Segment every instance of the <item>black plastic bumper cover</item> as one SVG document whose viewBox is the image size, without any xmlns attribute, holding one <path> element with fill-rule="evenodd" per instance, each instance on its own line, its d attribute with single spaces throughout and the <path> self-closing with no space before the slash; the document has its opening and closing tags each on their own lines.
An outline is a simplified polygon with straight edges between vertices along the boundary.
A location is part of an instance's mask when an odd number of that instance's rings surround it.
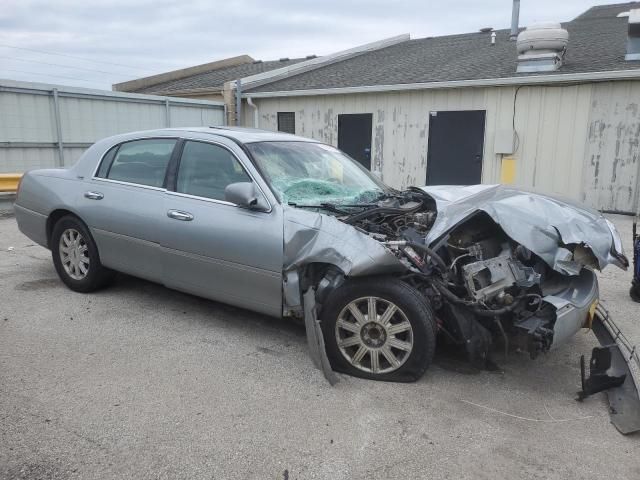
<svg viewBox="0 0 640 480">
<path fill-rule="evenodd" d="M 587 378 L 584 363 L 584 356 L 581 360 L 582 372 L 582 385 L 583 391 L 579 393 L 579 399 L 601 391 L 607 391 L 610 408 L 610 418 L 615 427 L 623 434 L 628 434 L 640 430 L 640 398 L 638 392 L 638 388 L 640 384 L 640 360 L 636 349 L 622 333 L 603 307 L 597 306 L 592 326 L 594 333 L 602 347 L 593 349 L 592 357 L 590 363 L 590 374 Z"/>
</svg>

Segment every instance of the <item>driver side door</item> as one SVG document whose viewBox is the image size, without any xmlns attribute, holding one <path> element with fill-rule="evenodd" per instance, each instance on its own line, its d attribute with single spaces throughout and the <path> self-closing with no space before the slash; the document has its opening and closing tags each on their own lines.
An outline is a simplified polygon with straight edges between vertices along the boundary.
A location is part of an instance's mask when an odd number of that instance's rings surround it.
<svg viewBox="0 0 640 480">
<path fill-rule="evenodd" d="M 283 223 L 281 210 L 278 205 L 273 205 L 268 212 L 250 210 L 225 201 L 224 188 L 231 183 L 256 181 L 243 163 L 249 160 L 233 152 L 230 145 L 198 140 L 185 140 L 177 165 L 175 178 L 167 188 L 164 200 L 165 212 L 162 243 L 164 282 L 168 287 L 278 317 L 282 316 Z"/>
</svg>

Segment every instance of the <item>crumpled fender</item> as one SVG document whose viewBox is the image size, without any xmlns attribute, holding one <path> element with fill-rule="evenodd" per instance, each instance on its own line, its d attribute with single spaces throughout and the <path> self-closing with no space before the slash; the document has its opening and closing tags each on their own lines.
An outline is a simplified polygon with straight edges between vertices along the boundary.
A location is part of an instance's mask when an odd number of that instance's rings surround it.
<svg viewBox="0 0 640 480">
<path fill-rule="evenodd" d="M 489 215 L 505 232 L 511 238 L 536 254 L 555 270 L 566 275 L 576 275 L 581 267 L 571 260 L 571 254 L 563 245 L 582 244 L 587 245 L 598 261 L 598 266 L 601 270 L 610 263 L 624 269 L 628 266 L 612 255 L 614 244 L 612 228 L 603 215 L 596 211 L 568 200 L 562 200 L 532 192 L 524 191 L 501 185 L 474 185 L 472 186 L 429 186 L 420 188 L 435 200 L 437 208 L 437 217 L 426 239 L 428 244 L 432 245 L 450 230 L 477 212 L 482 211 Z"/>
<path fill-rule="evenodd" d="M 296 270 L 303 265 L 315 262 L 333 264 L 348 276 L 371 275 L 403 271 L 407 269 L 392 252 L 373 238 L 329 215 L 285 206 L 283 210 L 284 222 L 284 272 Z"/>
</svg>

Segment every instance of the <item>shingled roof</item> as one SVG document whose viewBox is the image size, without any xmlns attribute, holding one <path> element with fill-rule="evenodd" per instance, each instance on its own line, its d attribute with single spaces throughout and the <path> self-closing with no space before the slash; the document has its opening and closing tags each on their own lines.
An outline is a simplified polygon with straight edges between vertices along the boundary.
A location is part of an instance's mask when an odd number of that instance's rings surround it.
<svg viewBox="0 0 640 480">
<path fill-rule="evenodd" d="M 284 67 L 307 60 L 306 58 L 298 58 L 294 59 L 284 59 L 273 61 L 255 61 L 213 70 L 196 74 L 188 77 L 159 83 L 142 88 L 130 91 L 135 93 L 154 94 L 170 94 L 176 92 L 205 89 L 217 89 L 222 90 L 224 83 L 230 81 Z"/>
<path fill-rule="evenodd" d="M 315 69 L 245 90 L 245 93 L 305 90 L 437 82 L 464 80 L 495 79 L 528 75 L 516 73 L 517 61 L 516 43 L 509 40 L 509 30 L 496 30 L 496 45 L 491 46 L 490 33 L 472 33 L 410 40 Z M 544 74 L 552 75 L 640 69 L 640 62 L 625 61 L 628 18 L 617 18 L 619 13 L 640 7 L 640 1 L 593 7 L 571 21 L 563 24 L 569 33 L 569 43 L 563 66 L 557 71 Z"/>
</svg>

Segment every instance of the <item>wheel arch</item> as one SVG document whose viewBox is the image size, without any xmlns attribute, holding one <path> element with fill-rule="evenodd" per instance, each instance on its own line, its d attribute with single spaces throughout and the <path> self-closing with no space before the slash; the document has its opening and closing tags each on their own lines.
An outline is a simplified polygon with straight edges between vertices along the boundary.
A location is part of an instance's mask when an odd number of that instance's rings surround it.
<svg viewBox="0 0 640 480">
<path fill-rule="evenodd" d="M 51 237 L 53 233 L 53 230 L 57 222 L 62 218 L 66 216 L 72 216 L 76 218 L 90 231 L 88 226 L 77 213 L 74 212 L 65 208 L 59 208 L 55 209 L 48 215 L 46 223 L 46 236 L 48 248 L 51 249 Z"/>
</svg>

